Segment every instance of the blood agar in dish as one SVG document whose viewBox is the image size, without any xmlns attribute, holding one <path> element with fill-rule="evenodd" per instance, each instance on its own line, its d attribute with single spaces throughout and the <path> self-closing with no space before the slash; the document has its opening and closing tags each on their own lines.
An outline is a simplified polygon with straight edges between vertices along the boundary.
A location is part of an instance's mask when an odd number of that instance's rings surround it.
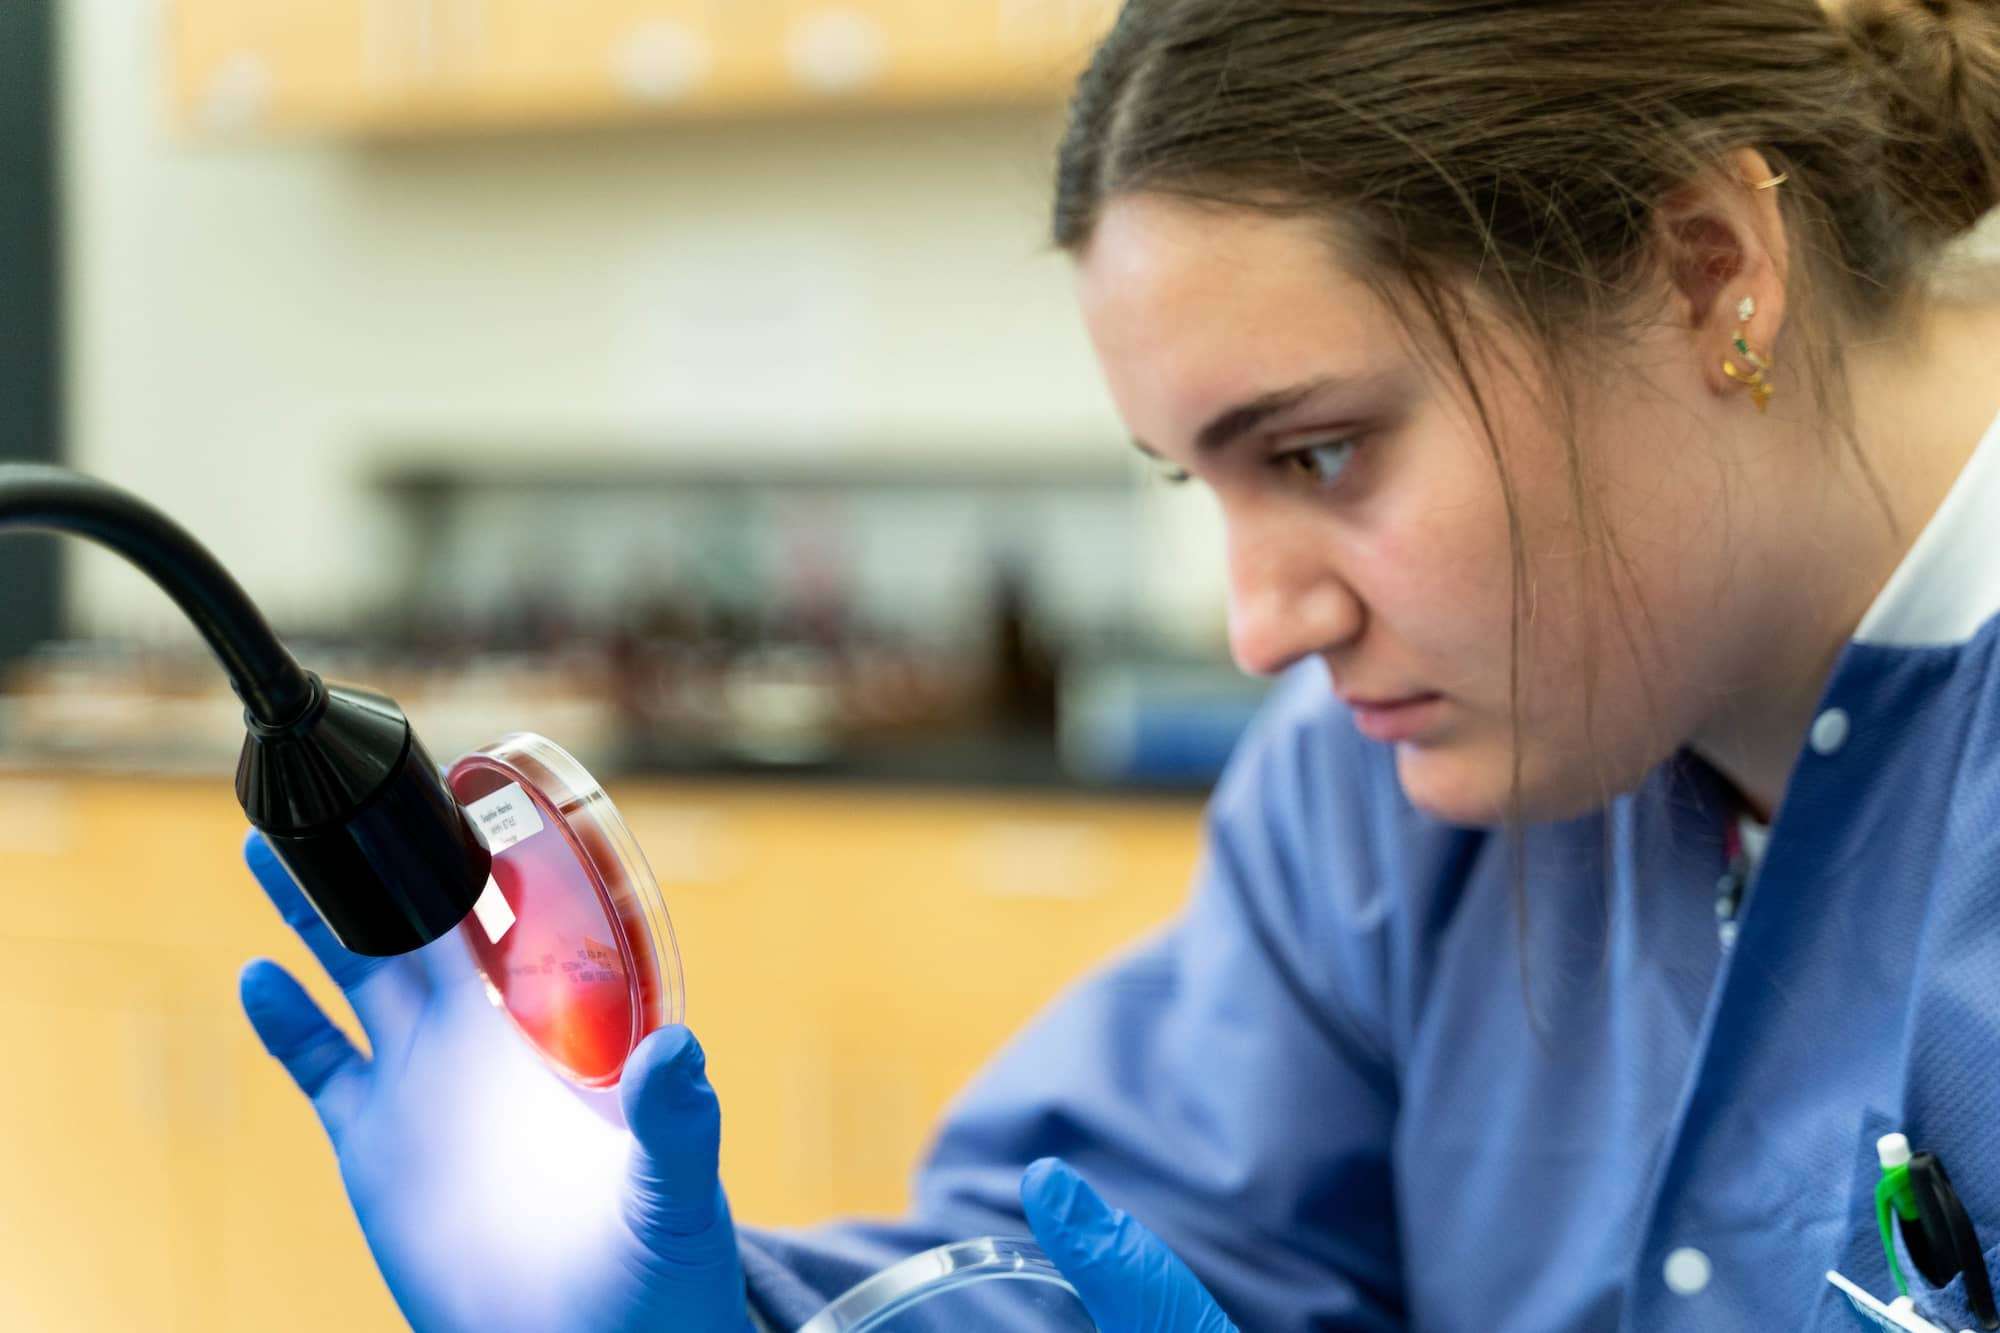
<svg viewBox="0 0 2000 1333">
<path fill-rule="evenodd" d="M 682 978 L 674 935 L 656 882 L 627 825 L 595 779 L 559 745 L 532 733 L 516 733 L 456 761 L 447 782 L 493 851 L 492 877 L 473 914 L 458 928 L 496 1001 L 531 1044 L 565 1076 L 588 1088 L 615 1085 L 629 1054 L 649 1032 L 683 1018 Z"/>
</svg>

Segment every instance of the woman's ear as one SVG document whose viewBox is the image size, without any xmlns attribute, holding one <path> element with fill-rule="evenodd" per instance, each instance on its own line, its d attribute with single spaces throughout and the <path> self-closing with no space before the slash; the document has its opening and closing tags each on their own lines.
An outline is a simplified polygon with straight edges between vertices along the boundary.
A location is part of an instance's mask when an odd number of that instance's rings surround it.
<svg viewBox="0 0 2000 1333">
<path fill-rule="evenodd" d="M 1760 151 L 1745 147 L 1730 154 L 1717 172 L 1708 173 L 1673 191 L 1658 211 L 1659 241 L 1678 323 L 1688 331 L 1691 351 L 1703 367 L 1704 380 L 1717 395 L 1739 394 L 1743 387 L 1722 368 L 1739 332 L 1761 359 L 1777 365 L 1776 347 L 1784 324 L 1789 250 L 1778 197 L 1783 188 Z M 1751 318 L 1740 318 L 1745 297 L 1751 301 Z"/>
</svg>

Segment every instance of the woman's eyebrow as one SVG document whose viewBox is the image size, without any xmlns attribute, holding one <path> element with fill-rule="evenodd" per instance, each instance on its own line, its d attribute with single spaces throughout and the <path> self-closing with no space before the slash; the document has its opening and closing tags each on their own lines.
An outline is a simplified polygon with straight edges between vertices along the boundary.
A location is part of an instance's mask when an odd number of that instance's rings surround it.
<svg viewBox="0 0 2000 1333">
<path fill-rule="evenodd" d="M 1197 453 L 1210 454 L 1222 451 L 1272 418 L 1291 410 L 1307 399 L 1344 382 L 1340 377 L 1323 376 L 1293 386 L 1267 392 L 1223 411 L 1202 428 L 1196 438 Z M 1132 443 L 1141 452 L 1156 458 L 1158 453 L 1142 440 L 1135 438 Z"/>
</svg>

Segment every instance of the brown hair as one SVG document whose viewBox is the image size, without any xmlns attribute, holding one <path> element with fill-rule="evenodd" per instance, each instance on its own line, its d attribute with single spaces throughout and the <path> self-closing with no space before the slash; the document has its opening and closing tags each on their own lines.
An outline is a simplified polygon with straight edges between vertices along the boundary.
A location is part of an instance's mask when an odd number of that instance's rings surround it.
<svg viewBox="0 0 2000 1333">
<path fill-rule="evenodd" d="M 1633 319 L 1661 269 L 1656 214 L 1670 193 L 1748 145 L 1789 178 L 1779 202 L 1791 243 L 1786 349 L 1821 407 L 1854 447 L 1841 347 L 1894 327 L 1919 295 L 1945 241 L 1973 227 L 2000 192 L 2000 0 L 1718 0 L 1128 0 L 1077 88 L 1060 153 L 1052 230 L 1058 247 L 1080 254 L 1110 198 L 1141 191 L 1326 221 L 1337 248 L 1413 330 L 1423 329 L 1472 395 L 1499 464 L 1490 417 L 1469 371 L 1469 354 L 1488 349 L 1473 302 L 1527 337 L 1566 432 L 1572 506 L 1609 579 L 1622 555 L 1587 503 L 1586 458 L 1575 439 L 1575 386 Z M 1520 823 L 1520 613 L 1527 572 L 1513 490 L 1501 467 L 1514 553 L 1514 782 L 1509 823 Z"/>
</svg>

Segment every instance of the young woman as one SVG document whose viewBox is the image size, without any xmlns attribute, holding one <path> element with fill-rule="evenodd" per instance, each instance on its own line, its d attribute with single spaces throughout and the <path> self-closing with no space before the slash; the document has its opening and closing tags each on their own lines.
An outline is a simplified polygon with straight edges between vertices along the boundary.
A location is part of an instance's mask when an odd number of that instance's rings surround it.
<svg viewBox="0 0 2000 1333">
<path fill-rule="evenodd" d="M 715 1175 L 716 1101 L 684 1029 L 650 1038 L 623 1084 L 630 1139 L 575 1108 L 491 1013 L 456 953 L 376 966 L 333 948 L 259 845 L 251 862 L 348 991 L 375 1047 L 364 1061 L 268 963 L 245 974 L 250 1017 L 320 1109 L 389 1285 L 418 1327 L 731 1329 L 790 1325 L 856 1278 L 920 1246 L 1029 1224 L 1111 1331 L 1261 1329 L 1794 1330 L 1847 1323 L 1829 1268 L 1885 1299 L 1895 1286 L 1876 1211 L 1877 1139 L 1894 1129 L 1945 1163 L 1981 1246 L 2000 1243 L 2000 384 L 2000 305 L 1950 260 L 2000 189 L 2000 12 L 1986 0 L 1541 0 L 1131 0 L 1080 86 L 1060 164 L 1055 223 L 1110 390 L 1139 447 L 1213 495 L 1227 521 L 1233 651 L 1246 669 L 1285 677 L 1214 798 L 1201 882 L 1182 922 L 1061 1002 L 993 1066 L 944 1126 L 906 1221 L 787 1234 L 733 1230 Z M 1891 1228 L 1901 1279 L 1947 1329 L 1975 1324 L 1975 1299 Z M 465 1135 L 516 1135 L 529 1163 L 503 1185 L 478 1169 Z"/>
</svg>

